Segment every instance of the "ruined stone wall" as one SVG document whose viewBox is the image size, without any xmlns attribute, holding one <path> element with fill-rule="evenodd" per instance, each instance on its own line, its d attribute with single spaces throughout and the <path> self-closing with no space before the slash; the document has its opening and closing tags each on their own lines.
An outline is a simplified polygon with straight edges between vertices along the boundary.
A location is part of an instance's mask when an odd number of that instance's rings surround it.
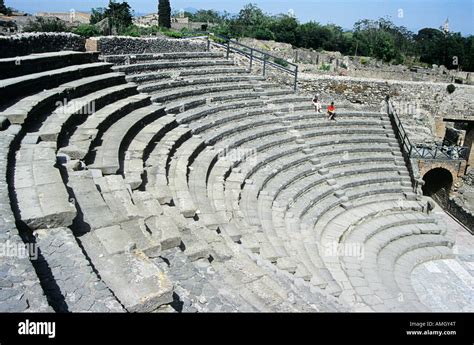
<svg viewBox="0 0 474 345">
<path fill-rule="evenodd" d="M 87 43 L 88 47 L 95 47 L 104 55 L 134 54 L 151 53 L 185 52 L 196 51 L 205 51 L 207 48 L 207 42 L 204 40 L 174 39 L 158 37 L 154 38 L 140 38 L 120 36 L 105 36 L 92 38 Z"/>
<path fill-rule="evenodd" d="M 300 75 L 298 86 L 301 90 L 311 93 L 320 93 L 325 94 L 335 101 L 346 99 L 353 103 L 371 106 L 380 106 L 386 95 L 390 95 L 404 126 L 413 142 L 432 143 L 436 141 L 436 118 L 450 117 L 454 114 L 459 115 L 468 120 L 474 120 L 474 86 L 466 85 L 456 85 L 456 90 L 451 94 L 446 90 L 448 83 L 418 82 L 399 81 L 339 76 L 327 76 L 304 73 Z"/>
<path fill-rule="evenodd" d="M 300 66 L 300 70 L 315 74 L 336 75 L 341 75 L 355 77 L 411 81 L 424 81 L 454 83 L 456 79 L 460 80 L 463 84 L 474 84 L 474 73 L 452 70 L 448 70 L 443 66 L 439 66 L 433 65 L 432 68 L 410 67 L 403 65 L 391 65 L 371 57 L 351 56 L 344 56 L 340 52 L 324 51 L 294 47 L 290 44 L 265 40 L 259 40 L 252 38 L 240 38 L 239 42 L 246 45 L 272 54 L 292 62 L 297 62 Z"/>
<path fill-rule="evenodd" d="M 78 35 L 70 33 L 24 33 L 10 36 L 0 36 L 0 58 L 14 57 L 36 53 L 40 53 L 58 51 L 64 50 L 83 51 L 85 50 L 85 39 Z"/>
<path fill-rule="evenodd" d="M 448 202 L 447 210 L 457 219 L 463 224 L 474 234 L 474 212 L 460 202 L 458 198 L 450 198 Z"/>
</svg>

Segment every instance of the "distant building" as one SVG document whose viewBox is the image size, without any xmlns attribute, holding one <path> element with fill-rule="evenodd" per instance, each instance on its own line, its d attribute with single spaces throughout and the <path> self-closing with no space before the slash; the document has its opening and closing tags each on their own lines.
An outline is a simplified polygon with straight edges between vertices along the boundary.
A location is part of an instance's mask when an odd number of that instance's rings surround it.
<svg viewBox="0 0 474 345">
<path fill-rule="evenodd" d="M 135 17 L 133 19 L 133 23 L 138 26 L 145 27 L 153 26 L 155 25 L 159 25 L 159 15 L 155 13 L 151 13 L 153 14 L 148 14 L 143 16 Z M 179 26 L 187 26 L 189 23 L 189 18 L 187 17 L 173 17 L 172 19 L 171 17 L 172 26 L 173 28 L 173 24 L 175 24 Z"/>
<path fill-rule="evenodd" d="M 133 19 L 133 24 L 140 27 L 146 27 L 158 25 L 158 18 L 159 18 L 158 14 L 154 13 L 150 14 L 148 14 L 143 16 L 135 17 Z"/>
<path fill-rule="evenodd" d="M 37 18 L 38 17 L 54 17 L 59 19 L 67 23 L 74 24 L 89 24 L 91 15 L 89 13 L 74 11 L 76 10 L 72 10 L 68 12 L 40 12 L 36 13 Z"/>
<path fill-rule="evenodd" d="M 180 13 L 177 17 L 171 17 L 171 28 L 175 30 L 181 30 L 184 28 L 191 30 L 199 30 L 203 29 L 203 26 L 208 27 L 214 26 L 211 24 L 205 23 L 191 22 L 188 17 L 184 17 L 184 13 Z M 133 18 L 133 24 L 140 27 L 146 27 L 155 26 L 159 25 L 159 15 L 156 13 L 152 13 L 146 15 Z"/>
<path fill-rule="evenodd" d="M 448 17 L 443 25 L 443 30 L 446 34 L 449 33 L 449 20 Z"/>
</svg>

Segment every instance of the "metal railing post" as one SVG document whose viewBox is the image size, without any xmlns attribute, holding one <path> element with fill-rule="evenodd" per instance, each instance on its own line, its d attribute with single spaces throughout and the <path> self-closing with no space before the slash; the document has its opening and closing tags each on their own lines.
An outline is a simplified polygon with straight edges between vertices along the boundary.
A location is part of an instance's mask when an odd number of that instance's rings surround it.
<svg viewBox="0 0 474 345">
<path fill-rule="evenodd" d="M 296 65 L 295 70 L 294 88 L 295 93 L 297 91 L 297 87 L 298 73 L 298 65 Z"/>
<path fill-rule="evenodd" d="M 265 53 L 264 57 L 263 66 L 263 76 L 266 76 L 266 66 L 267 56 Z"/>
<path fill-rule="evenodd" d="M 226 59 L 229 59 L 230 51 L 230 40 L 227 40 L 227 46 Z"/>
<path fill-rule="evenodd" d="M 207 39 L 207 51 L 210 52 L 210 38 L 208 34 Z"/>
<path fill-rule="evenodd" d="M 249 72 L 253 71 L 252 70 L 253 64 L 253 51 L 255 50 L 251 49 L 250 54 L 250 59 Z"/>
</svg>

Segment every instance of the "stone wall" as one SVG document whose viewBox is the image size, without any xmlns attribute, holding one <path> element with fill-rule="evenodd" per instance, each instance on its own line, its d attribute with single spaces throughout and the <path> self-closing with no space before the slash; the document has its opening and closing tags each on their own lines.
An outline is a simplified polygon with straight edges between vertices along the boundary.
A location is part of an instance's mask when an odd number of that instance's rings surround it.
<svg viewBox="0 0 474 345">
<path fill-rule="evenodd" d="M 435 142 L 436 125 L 435 118 L 451 117 L 455 114 L 461 114 L 464 119 L 474 121 L 474 86 L 466 85 L 456 85 L 456 89 L 451 95 L 447 91 L 447 83 L 398 81 L 366 78 L 358 78 L 342 76 L 332 76 L 301 73 L 298 84 L 300 89 L 307 92 L 324 94 L 337 102 L 346 99 L 355 104 L 362 104 L 368 106 L 380 106 L 386 95 L 390 95 L 400 117 L 412 141 L 416 143 L 431 143 Z"/>
<path fill-rule="evenodd" d="M 455 218 L 463 224 L 474 234 L 474 212 L 465 206 L 455 197 L 454 198 L 450 198 L 448 202 L 447 211 L 451 213 Z"/>
<path fill-rule="evenodd" d="M 40 53 L 58 51 L 64 50 L 83 51 L 85 50 L 85 39 L 78 35 L 67 33 L 25 33 L 9 36 L 0 36 L 0 58 L 12 57 L 26 55 L 34 53 Z"/>
<path fill-rule="evenodd" d="M 158 37 L 154 38 L 140 38 L 120 36 L 103 36 L 89 39 L 87 42 L 87 47 L 94 47 L 104 55 L 136 54 L 149 53 L 185 52 L 196 51 L 205 51 L 207 48 L 207 40 L 189 39 L 174 39 Z"/>
<path fill-rule="evenodd" d="M 453 70 L 449 70 L 442 66 L 433 65 L 432 68 L 410 67 L 403 65 L 391 65 L 370 57 L 356 56 L 344 56 L 340 52 L 324 51 L 294 47 L 290 44 L 265 40 L 259 40 L 252 38 L 240 38 L 239 42 L 249 46 L 272 54 L 292 62 L 297 62 L 300 66 L 300 70 L 309 72 L 314 74 L 335 75 L 341 75 L 355 77 L 389 79 L 394 80 L 417 81 L 445 82 L 454 83 L 456 79 L 460 80 L 463 84 L 474 84 L 474 73 Z"/>
</svg>

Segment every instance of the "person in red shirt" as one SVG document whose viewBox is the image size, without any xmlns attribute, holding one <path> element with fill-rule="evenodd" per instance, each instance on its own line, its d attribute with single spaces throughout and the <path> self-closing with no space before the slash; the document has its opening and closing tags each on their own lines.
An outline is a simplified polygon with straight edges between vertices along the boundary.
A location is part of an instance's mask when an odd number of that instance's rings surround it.
<svg viewBox="0 0 474 345">
<path fill-rule="evenodd" d="M 336 109 L 334 105 L 334 102 L 330 102 L 332 103 L 328 106 L 327 111 L 328 119 L 331 120 L 335 120 L 336 114 Z"/>
</svg>

